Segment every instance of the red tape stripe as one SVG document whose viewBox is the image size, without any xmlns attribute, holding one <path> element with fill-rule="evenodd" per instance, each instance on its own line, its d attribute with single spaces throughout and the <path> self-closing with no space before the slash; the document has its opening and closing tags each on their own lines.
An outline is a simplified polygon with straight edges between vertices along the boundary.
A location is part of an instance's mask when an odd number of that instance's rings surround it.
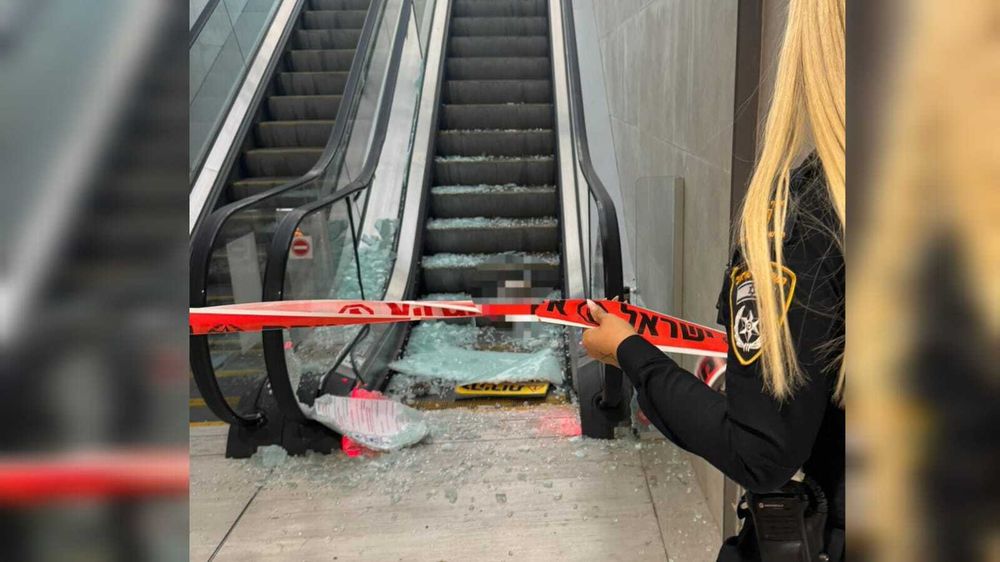
<svg viewBox="0 0 1000 562">
<path fill-rule="evenodd" d="M 162 450 L 109 451 L 46 456 L 0 458 L 0 506 L 24 507 L 57 502 L 119 498 L 154 497 L 182 497 L 188 494 L 189 456 L 187 449 Z"/>
<path fill-rule="evenodd" d="M 596 326 L 585 299 L 543 301 L 539 303 L 493 303 L 477 305 L 469 301 L 348 301 L 344 300 L 280 301 L 190 309 L 190 328 L 193 335 L 275 329 L 349 325 L 487 316 L 492 317 L 522 317 L 517 320 L 531 320 L 585 328 Z M 594 302 L 609 313 L 629 322 L 639 334 L 664 351 L 699 355 L 726 356 L 728 347 L 725 332 L 621 302 L 599 300 Z"/>
</svg>

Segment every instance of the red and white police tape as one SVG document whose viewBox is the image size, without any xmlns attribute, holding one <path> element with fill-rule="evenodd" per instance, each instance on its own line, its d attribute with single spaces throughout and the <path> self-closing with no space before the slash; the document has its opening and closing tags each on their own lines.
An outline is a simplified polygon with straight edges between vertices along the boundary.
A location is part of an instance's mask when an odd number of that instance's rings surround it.
<svg viewBox="0 0 1000 562">
<path fill-rule="evenodd" d="M 190 334 L 199 335 L 280 329 L 481 317 L 501 318 L 509 322 L 544 322 L 582 328 L 596 327 L 585 299 L 547 300 L 539 303 L 477 304 L 471 301 L 374 301 L 352 300 L 308 300 L 250 303 L 189 309 Z M 702 356 L 726 357 L 728 347 L 725 332 L 625 303 L 606 300 L 595 300 L 596 304 L 606 311 L 629 322 L 639 334 L 663 351 Z"/>
</svg>

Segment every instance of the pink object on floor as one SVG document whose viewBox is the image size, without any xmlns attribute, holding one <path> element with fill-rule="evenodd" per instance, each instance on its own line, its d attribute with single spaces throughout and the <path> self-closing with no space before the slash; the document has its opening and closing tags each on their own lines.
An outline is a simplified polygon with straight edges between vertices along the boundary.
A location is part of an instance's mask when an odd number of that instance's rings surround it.
<svg viewBox="0 0 1000 562">
<path fill-rule="evenodd" d="M 346 436 L 342 436 L 342 449 L 349 458 L 356 458 L 360 456 L 376 456 L 378 452 L 363 446 Z M 385 399 L 381 392 L 375 391 L 369 391 L 359 387 L 355 387 L 351 392 L 350 397 L 364 399 Z"/>
</svg>

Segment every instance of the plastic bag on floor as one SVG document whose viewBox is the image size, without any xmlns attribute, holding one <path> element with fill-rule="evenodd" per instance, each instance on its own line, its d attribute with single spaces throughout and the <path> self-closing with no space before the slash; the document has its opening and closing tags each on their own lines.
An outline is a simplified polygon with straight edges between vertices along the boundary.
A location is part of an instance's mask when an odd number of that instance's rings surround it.
<svg viewBox="0 0 1000 562">
<path fill-rule="evenodd" d="M 367 448 L 379 451 L 391 451 L 418 443 L 428 434 L 428 427 L 421 413 L 414 409 L 389 399 L 383 399 L 324 395 L 317 398 L 314 404 L 307 413 L 313 419 Z"/>
</svg>

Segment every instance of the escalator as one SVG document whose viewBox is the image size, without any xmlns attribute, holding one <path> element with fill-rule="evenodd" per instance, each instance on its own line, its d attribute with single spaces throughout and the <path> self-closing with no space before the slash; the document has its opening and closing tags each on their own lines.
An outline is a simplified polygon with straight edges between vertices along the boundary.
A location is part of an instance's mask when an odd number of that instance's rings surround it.
<svg viewBox="0 0 1000 562">
<path fill-rule="evenodd" d="M 477 302 L 537 301 L 562 295 L 560 214 L 548 17 L 546 0 L 455 0 L 452 7 L 440 93 L 439 119 L 434 137 L 435 155 L 428 182 L 428 213 L 423 227 L 421 268 L 412 293 L 428 299 L 471 299 Z M 454 401 L 454 384 L 426 382 L 442 370 L 481 372 L 491 362 L 518 382 L 535 380 L 545 369 L 552 382 L 560 382 L 564 356 L 561 330 L 482 319 L 474 327 L 443 327 L 431 323 L 415 326 L 402 359 L 391 366 L 405 375 L 394 377 L 389 390 L 417 405 L 439 407 Z M 450 366 L 441 364 L 450 355 L 464 358 Z"/>
<path fill-rule="evenodd" d="M 371 135 L 371 115 L 382 88 L 399 10 L 398 0 L 303 0 L 284 28 L 267 72 L 254 91 L 240 93 L 255 100 L 231 143 L 222 171 L 215 177 L 211 196 L 193 234 L 191 253 L 191 306 L 208 306 L 261 300 L 260 285 L 268 245 L 279 221 L 288 211 L 336 189 L 339 170 L 357 165 L 358 157 L 346 153 L 361 154 Z M 228 421 L 248 406 L 240 404 L 266 378 L 260 338 L 229 334 L 193 342 L 189 418 L 192 423 Z M 208 371 L 217 382 L 227 416 L 222 416 L 212 407 L 196 371 Z"/>
<path fill-rule="evenodd" d="M 382 93 L 375 130 L 360 172 L 337 175 L 336 187 L 282 214 L 256 252 L 267 258 L 260 291 L 264 301 L 308 299 L 470 299 L 480 302 L 528 302 L 564 298 L 606 298 L 623 295 L 620 239 L 613 202 L 594 171 L 588 152 L 570 0 L 440 0 L 426 4 L 429 39 L 420 39 L 421 72 L 399 80 L 420 92 L 413 104 Z M 354 388 L 378 390 L 422 408 L 459 406 L 455 378 L 435 378 L 444 357 L 457 371 L 486 370 L 499 364 L 518 381 L 544 380 L 553 383 L 543 401 L 579 401 L 584 434 L 610 438 L 627 415 L 628 390 L 619 371 L 589 360 L 579 346 L 580 330 L 504 319 L 477 319 L 475 325 L 452 322 L 266 330 L 258 337 L 267 381 L 243 391 L 239 412 L 224 402 L 216 372 L 207 362 L 205 336 L 192 337 L 192 364 L 204 387 L 215 394 L 211 410 L 231 426 L 227 455 L 246 456 L 265 443 L 280 443 L 293 454 L 335 448 L 337 435 L 309 419 L 308 408 L 322 393 L 344 394 Z M 216 342 L 248 334 L 218 334 L 210 337 Z M 303 238 L 312 246 L 307 258 L 300 253 Z"/>
</svg>

